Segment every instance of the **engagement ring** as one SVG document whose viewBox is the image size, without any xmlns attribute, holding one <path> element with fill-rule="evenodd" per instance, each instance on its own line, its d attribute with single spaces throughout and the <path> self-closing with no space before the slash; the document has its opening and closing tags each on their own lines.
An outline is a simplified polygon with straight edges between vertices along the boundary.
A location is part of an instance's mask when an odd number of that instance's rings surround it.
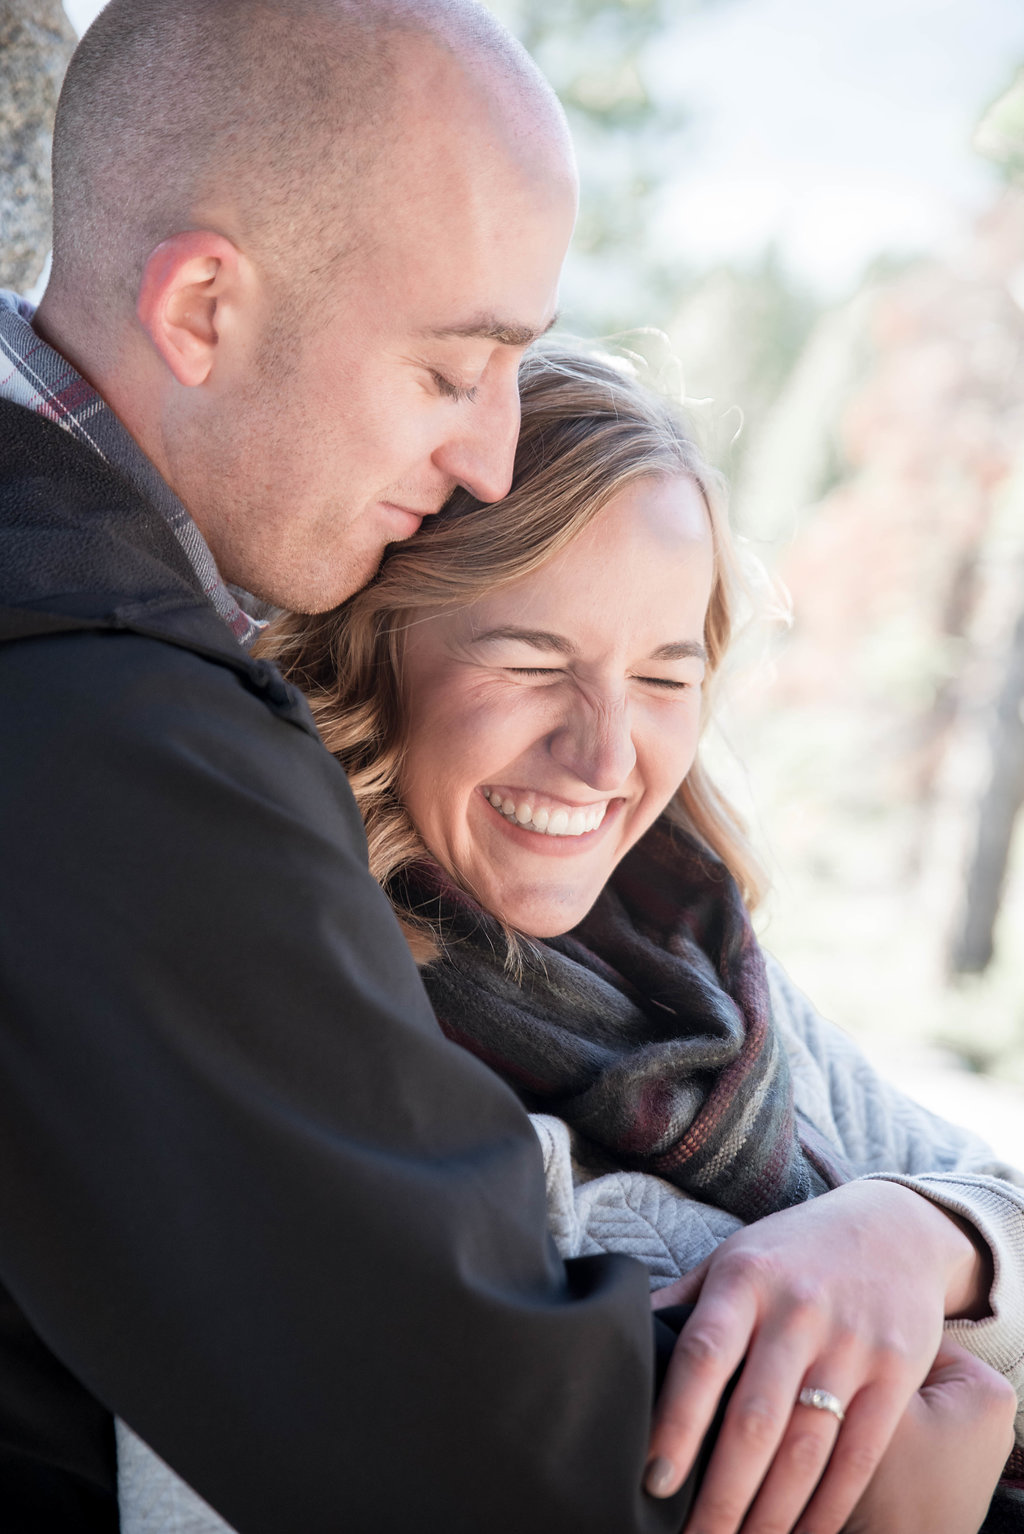
<svg viewBox="0 0 1024 1534">
<path fill-rule="evenodd" d="M 835 1395 L 823 1389 L 809 1387 L 805 1387 L 800 1391 L 796 1403 L 831 1413 L 842 1424 L 845 1414 L 839 1400 Z"/>
</svg>

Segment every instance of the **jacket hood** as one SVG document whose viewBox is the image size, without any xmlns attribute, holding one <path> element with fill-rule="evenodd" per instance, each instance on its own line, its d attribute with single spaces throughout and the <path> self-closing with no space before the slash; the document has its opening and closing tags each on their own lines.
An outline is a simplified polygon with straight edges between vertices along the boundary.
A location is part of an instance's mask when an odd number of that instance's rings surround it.
<svg viewBox="0 0 1024 1534">
<path fill-rule="evenodd" d="M 94 451 L 72 438 L 68 432 L 23 406 L 0 399 L 0 606 L 110 622 L 115 627 L 138 627 L 150 633 L 240 660 L 245 653 L 207 598 L 179 542 L 164 518 Z"/>
</svg>

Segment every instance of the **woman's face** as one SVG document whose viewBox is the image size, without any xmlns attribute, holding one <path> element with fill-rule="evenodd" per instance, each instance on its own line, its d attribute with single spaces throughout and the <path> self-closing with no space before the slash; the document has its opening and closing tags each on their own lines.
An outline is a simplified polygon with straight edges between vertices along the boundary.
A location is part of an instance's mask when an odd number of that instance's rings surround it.
<svg viewBox="0 0 1024 1534">
<path fill-rule="evenodd" d="M 714 574 L 710 523 L 701 492 L 691 477 L 643 478 L 617 494 L 573 544 L 539 570 L 455 612 L 425 613 L 408 631 L 404 665 L 408 760 L 401 785 L 404 802 L 427 848 L 442 865 L 455 872 L 486 908 L 526 935 L 543 938 L 566 932 L 580 920 L 596 899 L 617 863 L 662 811 L 693 763 L 700 721 L 704 623 Z"/>
</svg>

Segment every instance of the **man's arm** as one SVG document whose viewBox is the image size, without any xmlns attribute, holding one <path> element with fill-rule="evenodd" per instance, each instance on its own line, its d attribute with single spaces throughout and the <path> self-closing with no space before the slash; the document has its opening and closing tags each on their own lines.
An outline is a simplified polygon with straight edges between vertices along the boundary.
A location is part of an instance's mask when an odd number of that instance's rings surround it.
<svg viewBox="0 0 1024 1534">
<path fill-rule="evenodd" d="M 674 1530 L 681 1515 L 639 1491 L 649 1429 L 652 1353 L 643 1269 L 619 1258 L 588 1259 L 562 1268 L 545 1236 L 540 1150 L 520 1105 L 487 1069 L 442 1038 L 386 904 L 364 867 L 361 828 L 343 777 L 316 741 L 276 717 L 227 669 L 136 635 L 35 639 L 0 651 L 5 716 L 0 747 L 5 874 L 0 901 L 0 1274 L 41 1336 L 67 1366 L 237 1526 L 248 1531 L 433 1528 L 477 1534 Z"/>
</svg>

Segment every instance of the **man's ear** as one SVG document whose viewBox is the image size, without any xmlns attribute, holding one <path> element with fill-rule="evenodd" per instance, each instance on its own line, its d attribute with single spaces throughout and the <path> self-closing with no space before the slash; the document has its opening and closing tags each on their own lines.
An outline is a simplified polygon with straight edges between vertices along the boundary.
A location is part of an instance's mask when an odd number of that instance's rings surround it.
<svg viewBox="0 0 1024 1534">
<path fill-rule="evenodd" d="M 177 381 L 188 388 L 204 384 L 213 367 L 226 309 L 237 304 L 242 283 L 244 258 L 229 239 L 212 231 L 196 230 L 173 235 L 154 249 L 147 260 L 140 286 L 136 312 L 141 325 Z"/>
</svg>

